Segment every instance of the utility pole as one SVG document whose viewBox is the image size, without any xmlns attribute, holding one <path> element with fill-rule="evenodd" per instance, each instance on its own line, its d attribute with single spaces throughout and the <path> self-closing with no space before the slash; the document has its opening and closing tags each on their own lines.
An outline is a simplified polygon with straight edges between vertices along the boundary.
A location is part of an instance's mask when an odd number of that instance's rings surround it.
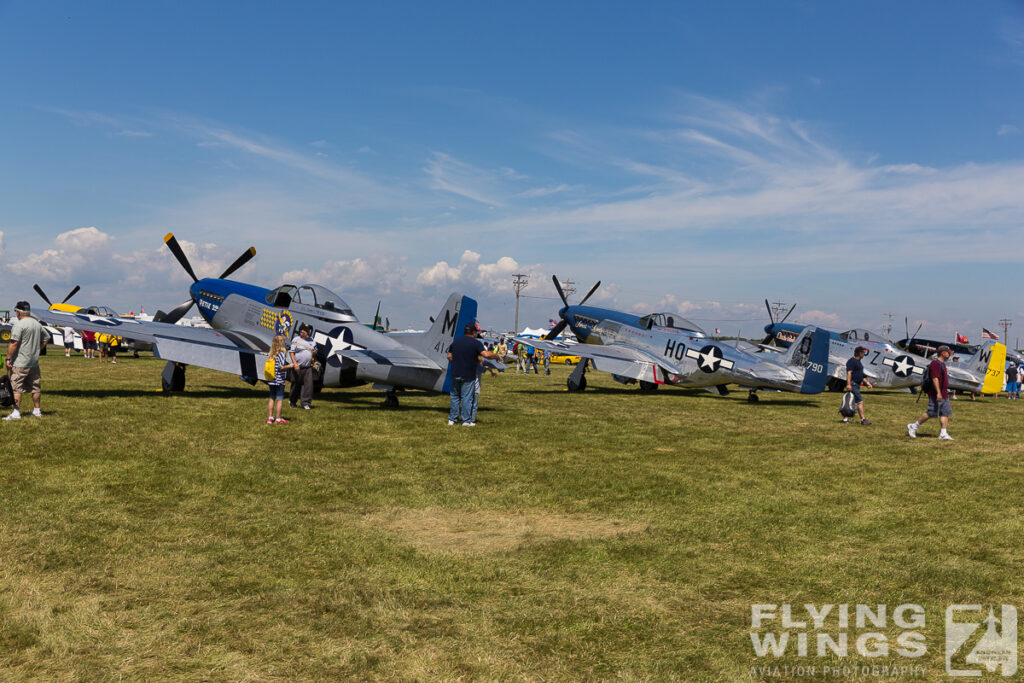
<svg viewBox="0 0 1024 683">
<path fill-rule="evenodd" d="M 785 309 L 785 303 L 781 301 L 773 302 L 774 310 L 774 321 L 780 321 L 782 311 Z"/>
<path fill-rule="evenodd" d="M 883 315 L 887 316 L 887 321 L 883 328 L 885 335 L 885 339 L 889 341 L 890 337 L 892 328 L 892 320 L 895 314 L 893 312 L 889 312 Z"/>
<path fill-rule="evenodd" d="M 515 291 L 516 300 L 515 309 L 515 320 L 513 333 L 518 336 L 519 333 L 519 307 L 520 293 L 522 289 L 528 286 L 529 281 L 529 277 L 527 274 L 519 273 L 517 274 L 513 274 L 513 283 Z"/>
<path fill-rule="evenodd" d="M 1000 323 L 1003 327 L 1004 333 L 1003 338 L 1004 342 L 1008 342 L 1008 330 L 1012 325 L 1012 320 L 1005 318 L 1000 320 Z"/>
<path fill-rule="evenodd" d="M 576 291 L 574 286 L 572 286 L 576 283 L 570 280 L 567 280 L 562 283 L 563 289 L 565 295 L 567 300 Z"/>
</svg>

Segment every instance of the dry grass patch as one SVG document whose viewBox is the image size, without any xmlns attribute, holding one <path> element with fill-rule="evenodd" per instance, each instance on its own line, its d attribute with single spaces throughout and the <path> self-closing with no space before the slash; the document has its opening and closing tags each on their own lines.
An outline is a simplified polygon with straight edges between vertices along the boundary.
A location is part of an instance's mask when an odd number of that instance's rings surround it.
<svg viewBox="0 0 1024 683">
<path fill-rule="evenodd" d="M 648 528 L 648 524 L 593 516 L 546 513 L 529 513 L 511 514 L 487 510 L 465 511 L 430 507 L 421 509 L 394 508 L 362 517 L 360 521 L 364 525 L 397 534 L 406 542 L 422 551 L 430 553 L 480 553 L 505 552 L 556 541 L 600 539 L 640 533 Z"/>
</svg>

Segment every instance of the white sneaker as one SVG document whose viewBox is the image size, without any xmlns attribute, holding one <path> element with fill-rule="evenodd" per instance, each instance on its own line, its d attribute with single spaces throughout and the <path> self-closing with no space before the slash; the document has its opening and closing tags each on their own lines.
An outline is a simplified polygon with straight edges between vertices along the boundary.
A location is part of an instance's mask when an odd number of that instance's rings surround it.
<svg viewBox="0 0 1024 683">
<path fill-rule="evenodd" d="M 465 427 L 475 427 L 477 423 L 473 422 L 467 422 L 462 424 Z"/>
<path fill-rule="evenodd" d="M 955 440 L 947 433 L 943 434 L 940 434 L 938 438 L 941 440 Z"/>
<path fill-rule="evenodd" d="M 38 409 L 34 409 L 31 414 L 34 417 L 41 418 L 42 416 L 42 412 Z"/>
<path fill-rule="evenodd" d="M 907 425 L 908 434 L 910 438 L 916 438 L 917 434 L 917 428 L 913 422 Z"/>
<path fill-rule="evenodd" d="M 451 420 L 448 420 L 448 426 L 452 426 L 456 424 L 455 421 Z"/>
<path fill-rule="evenodd" d="M 13 420 L 17 420 L 21 419 L 21 415 L 19 411 L 16 410 L 7 416 L 4 417 L 3 420 L 8 421 Z"/>
</svg>

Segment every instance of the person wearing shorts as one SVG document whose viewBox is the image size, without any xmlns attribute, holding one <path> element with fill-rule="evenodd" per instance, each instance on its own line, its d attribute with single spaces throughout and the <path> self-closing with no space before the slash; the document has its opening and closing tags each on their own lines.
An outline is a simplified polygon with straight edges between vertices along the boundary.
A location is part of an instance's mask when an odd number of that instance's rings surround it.
<svg viewBox="0 0 1024 683">
<path fill-rule="evenodd" d="M 17 420 L 21 418 L 20 407 L 22 395 L 31 392 L 34 408 L 31 414 L 35 417 L 41 417 L 40 403 L 41 397 L 41 380 L 38 362 L 40 353 L 43 330 L 39 322 L 31 317 L 29 302 L 19 301 L 15 306 L 15 312 L 18 318 L 12 329 L 12 334 L 8 349 L 8 357 L 5 363 L 10 375 L 14 398 L 14 410 L 3 420 Z"/>
<path fill-rule="evenodd" d="M 928 383 L 923 387 L 929 398 L 927 410 L 916 422 L 907 425 L 908 435 L 912 438 L 916 438 L 919 427 L 930 418 L 939 418 L 941 428 L 939 436 L 939 440 L 954 440 L 947 432 L 949 419 L 952 414 L 952 410 L 949 399 L 948 374 L 946 368 L 946 362 L 951 355 L 951 348 L 946 345 L 940 345 L 935 358 L 928 367 Z"/>
<path fill-rule="evenodd" d="M 74 330 L 69 326 L 65 326 L 62 331 L 65 353 L 66 357 L 70 357 L 71 353 L 74 349 Z"/>
<path fill-rule="evenodd" d="M 96 333 L 88 330 L 82 330 L 81 334 L 83 349 L 83 357 L 88 358 L 95 358 L 96 346 Z"/>
<path fill-rule="evenodd" d="M 860 419 L 862 425 L 871 425 L 870 421 L 866 419 L 863 406 L 863 399 L 860 392 L 860 387 L 862 383 L 871 386 L 870 382 L 866 380 L 865 373 L 862 362 L 862 358 L 867 354 L 867 348 L 860 346 L 855 348 L 853 357 L 848 360 L 846 366 L 847 373 L 846 391 L 853 393 L 855 403 Z M 848 423 L 848 418 L 844 417 L 842 423 Z"/>
</svg>

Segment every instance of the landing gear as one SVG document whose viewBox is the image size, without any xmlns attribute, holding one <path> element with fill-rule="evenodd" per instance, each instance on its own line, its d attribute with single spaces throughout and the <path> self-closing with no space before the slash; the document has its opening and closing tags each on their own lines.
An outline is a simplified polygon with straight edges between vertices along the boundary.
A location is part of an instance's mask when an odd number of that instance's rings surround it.
<svg viewBox="0 0 1024 683">
<path fill-rule="evenodd" d="M 581 392 L 585 390 L 587 385 L 585 374 L 586 369 L 589 359 L 583 359 L 570 375 L 567 381 L 567 387 L 569 392 Z"/>
<path fill-rule="evenodd" d="M 658 388 L 658 384 L 641 380 L 639 381 L 640 391 L 643 392 L 648 393 L 656 391 Z"/>
<path fill-rule="evenodd" d="M 399 403 L 396 391 L 392 390 L 386 392 L 384 401 L 382 405 L 383 409 L 396 409 L 399 407 Z"/>
<path fill-rule="evenodd" d="M 759 402 L 759 396 L 753 391 L 749 391 L 747 402 L 753 404 Z"/>
</svg>

